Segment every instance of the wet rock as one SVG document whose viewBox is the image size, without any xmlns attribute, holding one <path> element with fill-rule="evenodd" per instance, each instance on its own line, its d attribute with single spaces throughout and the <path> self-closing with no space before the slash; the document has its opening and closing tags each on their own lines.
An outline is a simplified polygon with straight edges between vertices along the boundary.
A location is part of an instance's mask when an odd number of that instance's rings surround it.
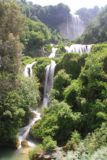
<svg viewBox="0 0 107 160">
<path fill-rule="evenodd" d="M 29 147 L 27 140 L 23 140 L 21 143 L 21 146 L 24 147 Z"/>
<path fill-rule="evenodd" d="M 52 159 L 51 155 L 45 155 L 43 156 L 44 160 L 51 160 Z"/>
<path fill-rule="evenodd" d="M 52 156 L 47 154 L 42 154 L 36 153 L 38 154 L 34 155 L 33 160 L 52 160 Z"/>
</svg>

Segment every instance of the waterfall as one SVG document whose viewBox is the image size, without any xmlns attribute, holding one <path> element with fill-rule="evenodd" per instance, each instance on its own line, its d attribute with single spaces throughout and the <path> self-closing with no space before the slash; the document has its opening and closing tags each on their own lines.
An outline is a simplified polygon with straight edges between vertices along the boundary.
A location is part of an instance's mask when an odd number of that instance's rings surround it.
<svg viewBox="0 0 107 160">
<path fill-rule="evenodd" d="M 19 150 L 21 148 L 21 144 L 23 140 L 25 140 L 28 136 L 31 128 L 35 123 L 36 122 L 41 119 L 41 114 L 38 112 L 34 110 L 31 110 L 31 111 L 33 114 L 33 119 L 30 120 L 29 124 L 25 127 L 20 129 L 19 132 L 19 148 L 18 146 Z M 29 141 L 27 141 L 29 146 L 34 146 L 35 144 Z"/>
<path fill-rule="evenodd" d="M 84 24 L 80 17 L 78 16 L 80 15 L 72 15 L 71 23 L 72 27 L 71 25 L 71 30 L 72 40 L 76 39 L 78 37 L 83 33 L 84 29 Z"/>
<path fill-rule="evenodd" d="M 49 58 L 54 58 L 57 50 L 58 49 L 53 47 L 52 50 L 51 55 L 50 53 Z"/>
<path fill-rule="evenodd" d="M 50 64 L 46 66 L 46 70 L 45 81 L 44 93 L 43 102 L 43 106 L 47 106 L 49 101 L 49 92 L 50 90 L 53 86 L 53 82 L 54 72 L 56 64 L 55 61 L 51 60 L 51 63 Z"/>
<path fill-rule="evenodd" d="M 22 141 L 26 140 L 26 139 L 28 136 L 31 128 L 34 124 L 35 122 L 41 119 L 41 114 L 38 112 L 34 110 L 30 109 L 31 113 L 33 114 L 33 118 L 29 121 L 29 124 L 25 127 L 21 128 L 19 131 L 18 138 L 19 136 L 19 145 L 18 149 L 22 148 L 21 147 L 21 145 Z M 24 76 L 27 77 L 32 77 L 33 73 L 32 71 L 32 67 L 36 64 L 36 62 L 32 62 L 34 63 L 28 64 L 26 66 L 24 72 Z M 28 145 L 32 147 L 33 146 L 35 146 L 35 144 L 30 141 L 27 141 Z"/>
<path fill-rule="evenodd" d="M 59 29 L 60 33 L 62 36 L 62 37 L 67 39 L 74 40 L 80 36 L 84 32 L 85 28 L 84 23 L 81 19 L 79 15 L 74 15 L 76 14 L 69 16 L 71 17 L 66 16 L 66 22 L 63 23 L 59 25 Z"/>
<path fill-rule="evenodd" d="M 46 69 L 45 80 L 44 93 L 43 102 L 43 106 L 47 106 L 49 101 L 49 92 L 53 86 L 53 82 L 54 72 L 56 64 L 55 61 L 51 60 L 51 63 L 50 64 L 46 66 L 45 71 Z M 56 54 L 57 48 L 54 48 L 53 46 L 52 50 L 51 54 L 50 52 L 49 58 L 54 58 Z"/>
<path fill-rule="evenodd" d="M 27 77 L 32 77 L 32 67 L 37 63 L 35 62 L 34 62 L 30 64 L 27 64 L 24 70 L 24 76 Z"/>
<path fill-rule="evenodd" d="M 71 53 L 81 53 L 79 54 L 86 53 L 90 53 L 92 45 L 88 45 L 76 44 L 72 44 L 70 47 L 66 46 L 65 47 L 66 52 Z"/>
</svg>

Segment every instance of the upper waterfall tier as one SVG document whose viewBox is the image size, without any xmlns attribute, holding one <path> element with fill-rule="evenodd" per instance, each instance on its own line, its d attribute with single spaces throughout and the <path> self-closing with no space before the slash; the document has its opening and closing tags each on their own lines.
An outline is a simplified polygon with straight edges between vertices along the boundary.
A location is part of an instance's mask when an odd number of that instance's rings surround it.
<svg viewBox="0 0 107 160">
<path fill-rule="evenodd" d="M 72 15 L 71 17 L 66 17 L 66 22 L 65 22 L 61 24 L 60 24 L 59 28 L 60 34 L 61 34 L 63 38 L 68 38 L 66 39 L 74 40 L 80 36 L 84 32 L 85 28 L 84 23 L 79 16 L 80 15 L 74 15 L 76 14 Z"/>
</svg>

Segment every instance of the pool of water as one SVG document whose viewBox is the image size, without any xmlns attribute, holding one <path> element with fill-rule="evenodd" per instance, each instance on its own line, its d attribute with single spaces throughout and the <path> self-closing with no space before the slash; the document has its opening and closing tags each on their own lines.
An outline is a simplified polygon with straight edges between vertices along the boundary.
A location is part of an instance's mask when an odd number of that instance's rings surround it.
<svg viewBox="0 0 107 160">
<path fill-rule="evenodd" d="M 0 160 L 29 160 L 29 150 L 31 149 L 27 148 L 22 148 L 18 150 L 6 149 L 0 149 Z"/>
</svg>

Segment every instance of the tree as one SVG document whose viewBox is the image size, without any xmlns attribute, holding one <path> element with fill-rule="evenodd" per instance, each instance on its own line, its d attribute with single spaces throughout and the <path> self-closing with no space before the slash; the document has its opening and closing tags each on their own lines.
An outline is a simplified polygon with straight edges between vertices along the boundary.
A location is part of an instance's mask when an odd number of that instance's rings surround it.
<svg viewBox="0 0 107 160">
<path fill-rule="evenodd" d="M 50 106 L 50 109 L 46 111 L 46 112 L 41 120 L 36 123 L 31 130 L 31 134 L 33 138 L 38 137 L 44 139 L 49 136 L 51 136 L 52 139 L 56 140 L 58 145 L 66 144 L 67 141 L 70 137 L 72 131 L 77 128 L 77 127 L 80 122 L 81 114 L 77 112 L 78 113 L 73 113 L 71 109 L 70 110 L 70 106 L 63 102 L 60 103 L 56 101 L 53 101 Z"/>
<path fill-rule="evenodd" d="M 17 88 L 18 84 L 17 76 L 19 72 L 20 64 L 20 57 L 22 49 L 22 45 L 20 42 L 20 37 L 23 30 L 24 20 L 19 7 L 14 0 L 7 1 L 1 0 L 0 3 L 0 57 L 1 61 L 0 66 L 0 129 L 0 146 L 2 145 L 6 145 L 15 146 L 16 144 L 17 138 L 16 138 L 19 125 L 20 127 L 22 117 L 24 117 L 25 113 L 25 112 L 20 106 L 21 98 L 17 92 Z"/>
<path fill-rule="evenodd" d="M 70 77 L 65 71 L 65 69 L 64 71 L 63 69 L 59 71 L 55 77 L 54 82 L 54 87 L 57 91 L 58 89 L 59 94 L 58 97 L 54 97 L 57 98 L 59 100 L 63 100 L 63 93 L 65 88 L 69 85 L 71 81 Z"/>
<path fill-rule="evenodd" d="M 105 7 L 101 10 L 99 14 L 87 27 L 84 33 L 77 41 L 77 42 L 82 43 L 93 43 L 106 42 L 107 40 L 107 23 L 106 18 L 107 20 L 107 6 Z"/>
<path fill-rule="evenodd" d="M 39 21 L 36 21 L 36 22 L 32 20 L 28 19 L 26 21 L 26 28 L 25 32 L 22 37 L 22 41 L 24 44 L 25 48 L 24 52 L 26 53 L 24 54 L 27 54 L 31 56 L 42 56 L 40 55 L 44 53 L 39 54 L 38 55 L 38 51 L 40 53 L 40 49 L 42 49 L 45 44 L 49 43 L 49 42 L 51 38 L 51 33 L 49 29 L 46 25 Z M 42 51 L 43 53 L 43 50 Z"/>
</svg>

